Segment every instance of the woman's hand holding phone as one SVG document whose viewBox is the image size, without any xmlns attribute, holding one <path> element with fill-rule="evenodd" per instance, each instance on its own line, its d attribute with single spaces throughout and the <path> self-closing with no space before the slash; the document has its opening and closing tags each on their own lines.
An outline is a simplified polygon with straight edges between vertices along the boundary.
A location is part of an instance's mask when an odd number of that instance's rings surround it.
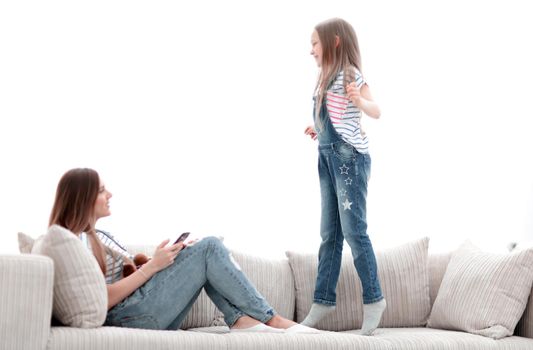
<svg viewBox="0 0 533 350">
<path fill-rule="evenodd" d="M 153 255 L 152 259 L 143 266 L 143 271 L 149 271 L 153 274 L 171 265 L 176 257 L 179 253 L 185 246 L 183 240 L 189 235 L 184 235 L 182 234 L 174 244 L 168 246 L 169 239 L 164 240 L 160 245 L 158 245 Z"/>
</svg>

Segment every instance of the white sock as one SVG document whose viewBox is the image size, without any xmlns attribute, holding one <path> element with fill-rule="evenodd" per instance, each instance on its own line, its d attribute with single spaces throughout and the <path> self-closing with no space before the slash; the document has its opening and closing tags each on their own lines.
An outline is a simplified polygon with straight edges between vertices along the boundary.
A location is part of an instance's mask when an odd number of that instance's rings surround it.
<svg viewBox="0 0 533 350">
<path fill-rule="evenodd" d="M 331 305 L 327 305 L 315 303 L 313 303 L 309 312 L 305 319 L 301 323 L 301 324 L 309 327 L 313 327 L 323 318 L 335 310 L 335 306 Z"/>
<path fill-rule="evenodd" d="M 386 307 L 386 303 L 385 298 L 377 302 L 369 304 L 363 304 L 363 313 L 364 317 L 361 332 L 362 335 L 371 335 L 379 325 L 383 313 Z"/>
</svg>

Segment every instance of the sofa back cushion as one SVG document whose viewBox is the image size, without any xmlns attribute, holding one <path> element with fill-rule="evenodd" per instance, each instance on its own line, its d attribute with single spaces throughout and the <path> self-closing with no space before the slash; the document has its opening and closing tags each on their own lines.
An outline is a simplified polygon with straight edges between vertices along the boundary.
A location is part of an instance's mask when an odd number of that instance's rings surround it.
<svg viewBox="0 0 533 350">
<path fill-rule="evenodd" d="M 524 312 L 531 291 L 533 280 L 533 249 L 511 254 L 494 254 L 482 252 L 470 243 L 466 241 L 452 256 L 447 268 L 432 309 L 428 324 L 429 327 L 464 331 L 497 339 L 512 335 L 517 324 Z"/>
<path fill-rule="evenodd" d="M 381 322 L 380 327 L 410 327 L 425 326 L 430 309 L 428 262 L 428 238 L 423 238 L 395 248 L 375 253 L 378 267 L 378 274 L 384 296 L 387 301 L 387 306 Z M 348 252 L 343 254 L 340 277 L 337 286 L 337 303 L 336 310 L 318 323 L 317 328 L 335 331 L 341 331 L 361 328 L 362 320 L 362 290 L 353 261 L 351 254 Z M 295 278 L 296 296 L 296 319 L 298 323 L 304 319 L 311 307 L 317 274 L 318 258 L 317 254 L 304 254 L 293 252 L 286 252 Z"/>
<path fill-rule="evenodd" d="M 451 253 L 435 253 L 433 254 L 429 254 L 428 259 L 429 282 L 430 294 L 430 303 L 432 307 L 437 295 L 449 262 L 451 257 Z"/>
<path fill-rule="evenodd" d="M 107 313 L 107 290 L 104 277 L 96 260 L 92 254 L 75 234 L 60 226 L 52 225 L 46 234 L 36 241 L 31 250 L 32 254 L 38 254 L 50 257 L 54 263 L 53 313 L 53 314 L 63 325 L 81 328 L 91 328 L 100 326 L 104 323 Z"/>
<path fill-rule="evenodd" d="M 453 253 L 435 253 L 433 254 L 429 254 L 429 268 L 430 290 L 430 298 L 431 306 L 433 306 L 449 262 Z M 533 285 L 532 287 L 526 308 L 515 330 L 516 335 L 524 337 L 533 338 Z"/>
</svg>

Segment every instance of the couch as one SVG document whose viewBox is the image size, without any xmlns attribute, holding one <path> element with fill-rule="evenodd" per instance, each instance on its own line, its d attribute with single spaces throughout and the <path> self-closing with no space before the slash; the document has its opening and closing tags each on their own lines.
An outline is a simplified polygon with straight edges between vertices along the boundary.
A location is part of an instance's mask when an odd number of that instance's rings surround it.
<svg viewBox="0 0 533 350">
<path fill-rule="evenodd" d="M 438 328 L 439 322 L 447 317 L 433 311 L 445 280 L 454 254 L 427 254 L 428 239 L 424 238 L 377 254 L 379 276 L 388 305 L 382 323 L 373 336 L 358 335 L 362 314 L 360 303 L 361 292 L 349 253 L 345 253 L 338 288 L 338 302 L 336 312 L 318 326 L 325 331 L 319 334 L 287 334 L 229 333 L 220 314 L 203 291 L 179 331 L 158 331 L 101 326 L 86 328 L 51 325 L 52 311 L 55 313 L 54 286 L 57 280 L 54 260 L 47 256 L 34 254 L 0 255 L 0 349 L 48 349 L 52 350 L 93 349 L 105 350 L 168 349 L 376 349 L 533 349 L 533 299 L 531 295 L 531 280 L 528 276 L 525 283 L 530 286 L 520 311 L 520 320 L 509 336 L 498 336 L 501 325 L 491 327 L 499 320 L 489 319 L 490 327 L 485 329 L 496 329 L 497 333 L 480 335 L 460 324 Z M 302 320 L 311 303 L 312 283 L 316 275 L 316 255 L 287 252 L 287 259 L 268 259 L 256 257 L 240 252 L 233 252 L 234 259 L 281 315 L 298 321 Z M 154 247 L 146 246 L 129 247 L 132 253 L 152 253 Z M 481 310 L 480 319 L 497 307 L 495 300 L 488 302 L 490 308 Z M 443 299 L 440 307 L 452 307 L 453 301 Z M 466 306 L 463 311 L 468 315 L 477 314 Z M 461 291 L 454 287 L 451 297 Z M 467 261 L 467 271 L 475 262 Z M 504 310 L 496 314 L 506 314 L 507 301 Z M 486 267 L 488 262 L 482 260 L 481 265 Z M 497 284 L 493 279 L 488 285 Z M 525 266 L 524 259 L 518 263 Z"/>
</svg>

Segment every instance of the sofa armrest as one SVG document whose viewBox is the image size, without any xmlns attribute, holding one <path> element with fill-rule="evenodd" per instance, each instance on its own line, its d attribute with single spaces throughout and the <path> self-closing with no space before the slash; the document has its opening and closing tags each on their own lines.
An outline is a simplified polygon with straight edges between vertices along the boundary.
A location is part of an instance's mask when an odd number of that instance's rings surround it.
<svg viewBox="0 0 533 350">
<path fill-rule="evenodd" d="M 45 349 L 50 333 L 53 297 L 53 285 L 54 275 L 53 262 L 50 258 L 36 255 L 23 254 L 21 255 L 0 255 L 0 349 Z"/>
</svg>

